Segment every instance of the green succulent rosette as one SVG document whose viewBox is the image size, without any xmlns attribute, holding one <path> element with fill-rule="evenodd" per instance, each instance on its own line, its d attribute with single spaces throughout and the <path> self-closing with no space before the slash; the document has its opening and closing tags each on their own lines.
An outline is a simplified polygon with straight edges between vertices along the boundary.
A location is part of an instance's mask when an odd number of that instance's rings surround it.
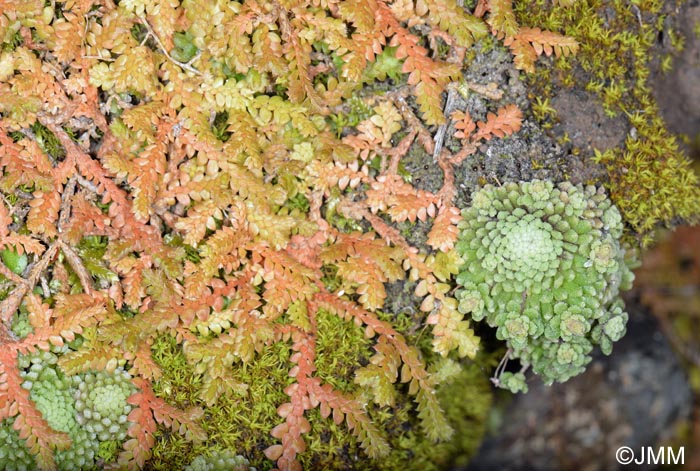
<svg viewBox="0 0 700 471">
<path fill-rule="evenodd" d="M 131 382 L 131 376 L 121 368 L 117 368 L 114 372 L 98 371 L 74 377 L 76 389 L 74 396 L 78 422 L 88 431 L 97 435 L 100 441 L 116 440 L 121 441 L 126 438 L 128 423 L 127 418 L 133 407 L 126 400 L 137 390 Z"/>
<path fill-rule="evenodd" d="M 0 423 L 0 469 L 7 471 L 27 471 L 35 469 L 36 467 L 33 457 L 25 445 L 25 440 L 21 439 L 17 431 L 12 428 L 14 419 L 6 419 Z"/>
<path fill-rule="evenodd" d="M 73 394 L 72 380 L 57 367 L 58 356 L 52 351 L 38 351 L 30 355 L 20 355 L 19 365 L 22 370 L 23 388 L 28 390 L 31 399 L 42 416 L 53 430 L 66 433 L 70 439 L 71 446 L 64 450 L 55 450 L 54 457 L 57 470 L 65 471 L 94 468 L 96 454 L 99 448 L 99 442 L 94 434 L 85 429 L 78 423 Z M 15 419 L 9 419 L 0 424 L 0 470 L 36 470 L 37 466 L 33 456 L 27 448 L 26 441 L 11 427 Z"/>
<path fill-rule="evenodd" d="M 530 182 L 508 183 L 499 187 L 488 185 L 472 194 L 472 207 L 463 210 L 457 249 L 464 262 L 457 277 L 459 310 L 479 321 L 483 319 L 496 330 L 497 337 L 507 342 L 510 358 L 518 358 L 525 367 L 531 367 L 547 384 L 564 381 L 584 371 L 594 346 L 599 345 L 604 353 L 610 354 L 613 343 L 624 335 L 627 316 L 618 297 L 620 290 L 632 287 L 633 275 L 629 267 L 632 262 L 620 243 L 623 228 L 620 213 L 600 188 L 575 186 L 567 182 L 556 185 L 551 182 L 535 180 Z M 508 373 L 506 379 L 495 383 L 514 391 L 523 390 L 523 385 Z"/>
</svg>

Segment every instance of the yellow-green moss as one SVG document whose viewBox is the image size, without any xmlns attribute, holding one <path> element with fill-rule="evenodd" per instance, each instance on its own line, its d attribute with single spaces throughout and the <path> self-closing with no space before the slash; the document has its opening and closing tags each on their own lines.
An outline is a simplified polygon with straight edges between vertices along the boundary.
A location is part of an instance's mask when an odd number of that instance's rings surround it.
<svg viewBox="0 0 700 471">
<path fill-rule="evenodd" d="M 598 94 L 608 115 L 626 118 L 632 127 L 624 146 L 596 154 L 595 161 L 605 166 L 609 177 L 607 184 L 613 200 L 620 210 L 629 227 L 628 240 L 634 237 L 640 245 L 646 245 L 653 240 L 654 230 L 661 226 L 672 226 L 680 222 L 697 222 L 700 214 L 700 186 L 687 158 L 679 148 L 675 137 L 669 133 L 661 119 L 648 82 L 650 71 L 651 49 L 663 24 L 660 1 L 642 1 L 638 2 L 590 0 L 576 2 L 569 8 L 548 8 L 544 0 L 533 2 L 517 1 L 515 8 L 520 24 L 561 31 L 579 42 L 581 47 L 575 57 L 561 57 L 554 60 L 555 69 L 540 67 L 530 81 L 539 96 L 531 97 L 544 103 L 550 97 L 556 82 L 563 86 L 577 86 Z M 677 51 L 682 45 L 679 39 L 673 44 Z"/>
<path fill-rule="evenodd" d="M 214 406 L 208 407 L 202 425 L 208 436 L 208 440 L 199 446 L 188 443 L 183 436 L 159 429 L 156 435 L 156 443 L 149 466 L 154 470 L 182 469 L 198 455 L 213 447 L 236 450 L 250 460 L 259 470 L 269 469 L 273 464 L 263 456 L 262 450 L 274 443 L 275 439 L 269 435 L 271 429 L 281 421 L 276 412 L 277 406 L 283 403 L 287 397 L 283 391 L 284 387 L 292 382 L 285 367 L 288 361 L 289 349 L 282 343 L 272 345 L 251 364 L 242 366 L 236 370 L 239 380 L 249 385 L 248 394 L 244 397 L 232 395 L 222 396 Z M 153 357 L 163 369 L 164 376 L 153 384 L 155 393 L 177 407 L 186 407 L 202 404 L 198 395 L 202 384 L 201 377 L 193 372 L 176 340 L 169 336 L 160 336 L 152 347 Z"/>
<path fill-rule="evenodd" d="M 426 439 L 416 418 L 413 401 L 405 384 L 401 387 L 395 407 L 368 406 L 368 412 L 373 422 L 386 433 L 393 451 L 379 461 L 368 458 L 344 422 L 338 426 L 329 418 L 322 418 L 317 408 L 306 413 L 312 428 L 305 436 L 308 451 L 299 457 L 304 469 L 400 470 L 405 469 L 441 470 L 451 463 L 464 463 L 474 452 L 480 442 L 491 401 L 491 391 L 486 375 L 475 362 L 455 368 L 458 363 L 450 361 L 444 371 L 452 373 L 438 389 L 441 402 L 455 431 L 453 441 L 436 444 Z M 149 469 L 158 470 L 181 469 L 195 457 L 210 448 L 231 449 L 244 456 L 259 470 L 269 470 L 274 464 L 266 459 L 262 451 L 275 442 L 269 431 L 284 420 L 277 415 L 276 408 L 289 399 L 282 391 L 293 379 L 288 376 L 289 345 L 278 343 L 269 347 L 251 363 L 233 366 L 237 380 L 249 385 L 248 393 L 244 397 L 232 395 L 222 396 L 214 406 L 207 408 L 203 424 L 209 439 L 200 445 L 188 444 L 181 435 L 159 430 Z M 365 337 L 363 329 L 320 310 L 318 318 L 319 332 L 315 375 L 347 394 L 357 393 L 359 386 L 354 384 L 354 371 L 371 358 L 373 341 Z M 154 392 L 178 407 L 202 405 L 198 395 L 202 379 L 193 372 L 175 339 L 165 334 L 157 339 L 152 348 L 154 357 L 163 370 L 163 377 L 154 382 Z M 399 315 L 395 323 L 412 323 L 407 316 Z"/>
</svg>

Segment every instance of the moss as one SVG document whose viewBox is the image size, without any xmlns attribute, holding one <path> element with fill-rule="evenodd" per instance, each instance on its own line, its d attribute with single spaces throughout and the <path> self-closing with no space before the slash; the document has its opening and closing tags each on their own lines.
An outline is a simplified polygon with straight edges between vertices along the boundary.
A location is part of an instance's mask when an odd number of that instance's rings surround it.
<svg viewBox="0 0 700 471">
<path fill-rule="evenodd" d="M 65 157 L 65 150 L 56 136 L 47 128 L 37 121 L 31 127 L 32 131 L 34 134 L 34 139 L 44 152 L 45 152 L 50 156 L 56 159 Z"/>
<path fill-rule="evenodd" d="M 653 55 L 651 50 L 663 25 L 662 2 L 654 1 L 635 2 L 591 0 L 576 2 L 569 8 L 548 8 L 543 0 L 535 2 L 516 2 L 515 11 L 519 22 L 523 25 L 555 29 L 575 38 L 581 45 L 576 57 L 556 58 L 553 69 L 541 67 L 529 80 L 534 91 L 532 97 L 545 102 L 551 97 L 554 83 L 582 88 L 598 93 L 607 115 L 625 117 L 633 130 L 622 148 L 611 149 L 595 156 L 595 161 L 605 166 L 610 180 L 606 183 L 614 203 L 618 206 L 629 229 L 626 235 L 626 241 L 647 246 L 654 238 L 655 230 L 661 226 L 673 226 L 681 222 L 695 222 L 699 221 L 700 189 L 697 177 L 675 139 L 668 131 L 660 118 L 648 82 Z M 677 35 L 672 42 L 676 50 L 683 47 Z"/>
<path fill-rule="evenodd" d="M 534 117 L 542 124 L 545 129 L 551 127 L 551 121 L 556 118 L 556 110 L 551 106 L 549 98 L 544 98 L 537 96 L 532 104 L 531 104 Z"/>
<path fill-rule="evenodd" d="M 212 131 L 216 137 L 218 139 L 223 142 L 227 142 L 231 135 L 231 134 L 228 130 L 228 123 L 229 115 L 227 111 L 217 112 L 211 125 Z"/>
<path fill-rule="evenodd" d="M 417 420 L 412 399 L 405 386 L 401 387 L 395 407 L 367 406 L 372 422 L 385 432 L 392 447 L 392 453 L 378 461 L 367 458 L 356 438 L 343 422 L 338 426 L 329 418 L 322 418 L 318 408 L 306 412 L 312 426 L 311 431 L 304 435 L 308 451 L 299 456 L 303 469 L 356 470 L 391 470 L 414 469 L 439 470 L 452 463 L 465 463 L 478 447 L 491 401 L 489 382 L 480 367 L 474 362 L 453 369 L 453 375 L 438 388 L 438 395 L 455 431 L 453 441 L 436 444 L 426 439 Z M 251 363 L 234 365 L 236 379 L 250 386 L 245 396 L 224 396 L 212 407 L 207 408 L 203 425 L 209 440 L 199 445 L 187 444 L 182 436 L 159 430 L 149 469 L 158 470 L 182 469 L 196 457 L 213 448 L 235 450 L 259 470 L 269 470 L 273 465 L 261 451 L 276 442 L 269 434 L 271 429 L 282 421 L 276 411 L 278 406 L 289 399 L 282 390 L 293 381 L 288 375 L 289 345 L 275 344 L 268 348 Z M 322 311 L 318 315 L 319 330 L 316 376 L 347 394 L 359 394 L 359 387 L 354 382 L 354 371 L 372 355 L 372 340 L 366 338 L 363 329 Z M 163 377 L 154 382 L 154 392 L 179 407 L 202 405 L 198 396 L 202 380 L 188 364 L 181 348 L 172 337 L 164 335 L 157 338 L 152 347 L 153 357 L 163 370 Z M 413 325 L 410 316 L 384 314 L 399 327 Z M 419 340 L 429 346 L 430 338 L 425 336 Z"/>
<path fill-rule="evenodd" d="M 482 358 L 477 358 L 477 362 L 466 366 L 463 371 L 439 388 L 438 392 L 441 402 L 455 430 L 455 438 L 450 442 L 436 446 L 434 452 L 439 464 L 440 456 L 447 458 L 442 463 L 458 468 L 466 466 L 478 447 L 485 431 L 487 415 L 491 407 L 492 399 L 490 384 L 486 379 L 481 367 Z M 438 466 L 438 469 L 447 469 L 447 466 Z M 423 444 L 429 446 L 433 444 Z"/>
<path fill-rule="evenodd" d="M 396 58 L 396 52 L 399 47 L 385 47 L 381 54 L 377 55 L 376 60 L 365 69 L 363 77 L 363 82 L 370 83 L 376 80 L 383 81 L 388 78 L 392 80 L 396 83 L 400 83 L 402 79 L 402 72 L 403 60 Z"/>
<path fill-rule="evenodd" d="M 371 340 L 364 335 L 364 330 L 353 323 L 347 323 L 324 311 L 320 311 L 317 317 L 319 335 L 317 339 L 316 364 L 317 368 L 316 375 L 325 383 L 329 383 L 336 389 L 343 392 L 352 391 L 355 387 L 352 381 L 354 371 L 359 365 L 367 364 L 370 354 Z"/>
<path fill-rule="evenodd" d="M 104 266 L 104 257 L 107 247 L 107 238 L 103 236 L 85 236 L 79 243 L 77 247 L 77 251 L 81 258 L 83 264 L 90 274 L 99 281 L 107 283 L 118 281 L 118 275 Z"/>
<path fill-rule="evenodd" d="M 100 443 L 96 456 L 103 461 L 108 463 L 114 461 L 117 457 L 118 453 L 121 449 L 121 445 L 119 441 L 115 440 L 109 440 Z"/>
<path fill-rule="evenodd" d="M 197 54 L 198 50 L 196 46 L 192 43 L 193 38 L 191 34 L 187 32 L 178 32 L 173 35 L 174 48 L 170 54 L 174 59 L 185 63 L 191 60 Z"/>
<path fill-rule="evenodd" d="M 246 397 L 230 395 L 221 397 L 213 407 L 208 407 L 202 425 L 208 436 L 208 440 L 199 446 L 186 442 L 183 436 L 165 431 L 158 431 L 150 467 L 154 470 L 184 469 L 196 456 L 204 454 L 212 447 L 232 449 L 245 456 L 260 470 L 271 469 L 272 463 L 263 456 L 262 450 L 273 444 L 275 439 L 269 435 L 271 429 L 281 421 L 275 409 L 288 398 L 282 390 L 292 381 L 285 366 L 289 356 L 289 347 L 283 344 L 276 344 L 270 347 L 251 364 L 242 365 L 236 369 L 236 379 L 249 385 Z M 189 407 L 193 405 L 202 405 L 199 394 L 203 381 L 187 362 L 181 348 L 171 336 L 162 336 L 157 338 L 152 347 L 153 357 L 163 370 L 163 377 L 154 382 L 154 390 L 158 396 L 165 398 L 172 404 L 179 407 Z"/>
<path fill-rule="evenodd" d="M 309 434 L 309 448 L 315 452 L 301 460 L 304 469 L 375 471 L 394 471 L 406 469 L 418 469 L 428 471 L 437 471 L 465 465 L 478 448 L 485 430 L 486 417 L 491 405 L 491 391 L 489 383 L 478 364 L 472 363 L 458 367 L 458 373 L 444 382 L 437 390 L 441 403 L 455 432 L 452 441 L 436 443 L 425 439 L 412 415 L 410 399 L 406 394 L 401 394 L 395 408 L 372 408 L 368 411 L 373 421 L 387 430 L 389 441 L 392 449 L 388 456 L 376 461 L 365 458 L 357 442 L 344 425 L 337 426 L 332 422 L 321 419 L 317 409 L 309 414 L 312 430 Z"/>
<path fill-rule="evenodd" d="M 342 135 L 346 127 L 353 127 L 360 123 L 361 121 L 370 117 L 373 113 L 372 107 L 367 104 L 360 98 L 356 96 L 347 100 L 346 105 L 347 109 L 341 112 L 329 115 L 331 127 L 338 137 Z"/>
<path fill-rule="evenodd" d="M 18 47 L 23 44 L 23 39 L 21 33 L 19 29 L 19 25 L 17 25 L 17 29 L 13 32 L 10 30 L 7 31 L 6 36 L 11 33 L 11 36 L 5 37 L 0 48 L 0 50 L 9 52 L 13 51 Z"/>
<path fill-rule="evenodd" d="M 644 117 L 636 116 L 632 119 L 640 124 L 637 137 L 628 136 L 624 149 L 616 149 L 597 154 L 595 160 L 606 165 L 611 179 L 609 186 L 612 198 L 616 201 L 625 221 L 633 227 L 642 246 L 647 246 L 654 240 L 655 230 L 660 225 L 673 226 L 683 221 L 694 223 L 699 220 L 700 194 L 697 175 L 693 172 L 688 161 L 679 149 L 677 140 L 665 128 L 661 119 L 655 116 L 649 121 Z"/>
</svg>

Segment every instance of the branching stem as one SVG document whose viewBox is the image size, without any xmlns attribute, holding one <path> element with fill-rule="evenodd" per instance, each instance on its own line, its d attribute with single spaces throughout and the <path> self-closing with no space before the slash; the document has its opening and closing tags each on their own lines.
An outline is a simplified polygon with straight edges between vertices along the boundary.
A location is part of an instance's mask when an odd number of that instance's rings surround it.
<svg viewBox="0 0 700 471">
<path fill-rule="evenodd" d="M 191 66 L 191 62 L 192 63 L 199 58 L 201 52 L 199 52 L 187 63 L 185 63 L 178 61 L 171 56 L 158 36 L 152 28 L 149 22 L 143 17 L 139 17 L 140 22 L 147 28 L 148 33 L 144 41 L 144 43 L 149 35 L 154 39 L 165 56 L 173 63 L 177 65 L 185 70 L 197 75 L 201 76 L 202 74 L 200 71 Z"/>
</svg>

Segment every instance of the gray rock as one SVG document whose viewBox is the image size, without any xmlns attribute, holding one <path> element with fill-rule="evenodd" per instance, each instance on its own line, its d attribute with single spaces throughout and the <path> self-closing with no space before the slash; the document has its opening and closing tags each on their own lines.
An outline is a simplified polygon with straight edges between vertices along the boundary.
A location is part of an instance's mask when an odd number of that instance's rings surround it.
<svg viewBox="0 0 700 471">
<path fill-rule="evenodd" d="M 661 334 L 653 318 L 634 306 L 628 306 L 630 317 L 627 335 L 615 345 L 613 354 L 609 358 L 599 354 L 584 373 L 563 384 L 545 386 L 535 378 L 530 379 L 530 393 L 515 396 L 510 404 L 495 410 L 495 423 L 502 421 L 491 433 L 471 462 L 468 471 L 492 470 L 573 471 L 609 471 L 621 468 L 615 457 L 616 449 L 626 445 L 638 453 L 641 447 L 655 446 L 672 433 L 674 423 L 690 414 L 692 397 L 686 376 L 669 344 Z M 634 469 L 652 469 L 636 465 Z"/>
</svg>

